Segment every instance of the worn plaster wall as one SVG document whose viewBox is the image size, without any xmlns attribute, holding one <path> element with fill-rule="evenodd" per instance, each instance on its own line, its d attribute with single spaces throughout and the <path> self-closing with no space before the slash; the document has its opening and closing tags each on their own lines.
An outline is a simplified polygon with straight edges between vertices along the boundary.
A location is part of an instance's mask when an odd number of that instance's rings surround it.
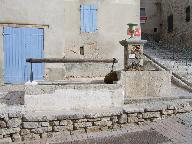
<svg viewBox="0 0 192 144">
<path fill-rule="evenodd" d="M 49 28 L 45 28 L 45 36 L 44 40 L 45 50 L 45 57 L 53 57 L 60 58 L 64 57 L 69 58 L 92 58 L 96 59 L 107 58 L 112 58 L 114 57 L 120 59 L 119 69 L 120 68 L 123 60 L 123 49 L 120 45 L 118 41 L 126 38 L 127 23 L 131 22 L 139 24 L 139 16 L 140 0 L 53 0 L 11 0 L 0 0 L 0 23 L 11 23 L 49 25 Z M 96 4 L 98 9 L 97 14 L 97 24 L 98 30 L 94 33 L 80 33 L 80 4 Z M 49 80 L 49 75 L 54 79 L 62 79 L 66 76 L 63 73 L 63 69 L 67 69 L 65 65 L 53 64 L 47 64 L 45 71 Z M 0 50 L 1 54 L 0 63 L 1 75 L 2 77 L 3 50 L 2 35 L 0 35 Z M 85 50 L 85 56 L 80 55 L 80 46 L 84 46 Z M 89 71 L 89 66 L 84 68 Z M 103 76 L 102 72 L 97 76 Z M 79 71 L 79 76 L 81 76 L 81 71 Z M 3 25 L 1 25 L 2 30 Z M 86 74 L 82 76 L 86 76 Z"/>
<path fill-rule="evenodd" d="M 172 0 L 166 1 L 168 0 L 162 0 L 162 38 L 170 40 L 173 38 L 174 42 L 178 42 L 181 40 L 187 44 L 188 46 L 192 46 L 192 45 L 191 38 L 192 40 L 191 29 L 192 24 L 191 20 L 188 22 L 186 22 L 186 9 L 187 7 L 192 5 L 192 0 Z M 172 14 L 173 14 L 173 32 L 169 33 L 167 32 L 168 30 L 168 28 L 167 17 Z M 190 14 L 192 15 L 192 10 Z"/>
<path fill-rule="evenodd" d="M 148 18 L 145 24 L 141 24 L 142 32 L 146 34 L 152 34 L 159 35 L 159 34 L 161 30 L 160 23 L 161 25 L 161 0 L 141 0 L 141 8 L 145 8 L 146 15 Z M 157 32 L 154 32 L 154 28 L 157 28 Z"/>
<path fill-rule="evenodd" d="M 3 83 L 3 56 L 4 58 L 3 53 L 3 40 L 4 39 L 0 38 L 0 83 Z M 3 31 L 2 27 L 0 27 L 0 33 L 4 32 Z"/>
</svg>

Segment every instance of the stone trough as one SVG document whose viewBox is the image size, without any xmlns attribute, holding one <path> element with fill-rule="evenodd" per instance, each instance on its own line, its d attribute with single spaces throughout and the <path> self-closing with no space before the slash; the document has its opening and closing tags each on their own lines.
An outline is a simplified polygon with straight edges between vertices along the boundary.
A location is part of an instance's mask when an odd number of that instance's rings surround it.
<svg viewBox="0 0 192 144">
<path fill-rule="evenodd" d="M 124 91 L 121 85 L 119 84 L 114 84 L 110 85 L 104 84 L 77 84 L 57 85 L 54 84 L 50 85 L 30 85 L 26 86 L 25 90 L 25 94 L 24 101 L 26 108 L 30 110 L 75 110 L 94 109 L 98 109 L 114 107 L 122 107 L 124 103 Z"/>
</svg>

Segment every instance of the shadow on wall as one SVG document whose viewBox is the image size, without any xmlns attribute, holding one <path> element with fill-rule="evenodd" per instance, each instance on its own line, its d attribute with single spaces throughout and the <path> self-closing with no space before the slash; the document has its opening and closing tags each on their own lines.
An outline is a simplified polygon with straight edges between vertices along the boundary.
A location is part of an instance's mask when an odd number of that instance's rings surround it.
<svg viewBox="0 0 192 144">
<path fill-rule="evenodd" d="M 13 91 L 9 92 L 5 95 L 0 96 L 0 103 L 3 103 L 9 105 L 24 105 L 24 99 L 25 91 Z"/>
</svg>

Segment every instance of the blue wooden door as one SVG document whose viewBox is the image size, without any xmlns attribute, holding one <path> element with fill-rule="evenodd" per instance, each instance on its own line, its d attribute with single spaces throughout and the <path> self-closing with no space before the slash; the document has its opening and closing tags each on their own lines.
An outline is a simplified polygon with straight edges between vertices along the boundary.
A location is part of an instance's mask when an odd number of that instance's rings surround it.
<svg viewBox="0 0 192 144">
<path fill-rule="evenodd" d="M 26 63 L 26 58 L 42 58 L 44 57 L 43 53 L 44 47 L 44 33 L 43 29 L 33 28 L 16 28 L 6 27 L 3 32 L 4 40 L 4 82 L 7 83 L 16 84 L 20 84 L 24 83 L 30 79 L 30 64 Z M 44 71 L 44 65 L 42 64 L 33 64 L 33 68 L 34 80 L 39 80 L 43 79 Z"/>
</svg>

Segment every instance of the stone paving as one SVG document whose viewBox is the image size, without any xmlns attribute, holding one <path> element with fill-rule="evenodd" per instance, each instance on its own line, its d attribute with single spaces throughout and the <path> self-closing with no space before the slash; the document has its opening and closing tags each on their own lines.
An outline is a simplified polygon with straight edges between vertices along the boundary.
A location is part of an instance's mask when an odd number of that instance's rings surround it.
<svg viewBox="0 0 192 144">
<path fill-rule="evenodd" d="M 110 131 L 105 131 L 93 133 L 85 134 L 73 134 L 75 135 L 59 134 L 54 137 L 54 138 L 39 142 L 39 143 L 54 144 L 191 144 L 192 142 L 192 113 L 187 113 L 189 114 L 185 114 L 173 117 L 159 121 L 151 123 L 145 123 L 141 125 L 138 125 L 130 124 L 118 130 Z"/>
<path fill-rule="evenodd" d="M 145 53 L 154 59 L 161 64 L 175 73 L 179 75 L 186 80 L 190 82 L 192 82 L 192 62 L 190 61 L 187 62 L 187 66 L 186 63 L 186 61 L 182 59 L 177 59 L 175 60 L 171 59 L 172 53 L 169 52 L 169 51 L 159 48 L 161 47 L 155 46 L 155 48 L 152 48 L 152 46 L 148 45 L 144 48 L 144 53 Z"/>
</svg>

